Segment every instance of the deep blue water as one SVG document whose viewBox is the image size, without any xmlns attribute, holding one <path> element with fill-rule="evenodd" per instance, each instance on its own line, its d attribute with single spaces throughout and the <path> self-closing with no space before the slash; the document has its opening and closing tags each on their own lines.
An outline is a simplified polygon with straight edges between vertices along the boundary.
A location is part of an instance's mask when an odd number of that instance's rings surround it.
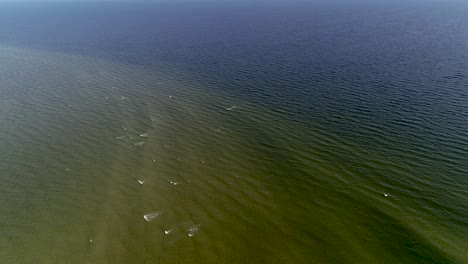
<svg viewBox="0 0 468 264">
<path fill-rule="evenodd" d="M 450 112 L 450 102 L 466 98 L 465 83 L 467 64 L 467 41 L 466 31 L 468 20 L 465 15 L 468 5 L 458 1 L 374 3 L 348 1 L 344 3 L 325 4 L 321 3 L 187 3 L 183 4 L 103 3 L 21 4 L 2 9 L 0 39 L 3 44 L 84 55 L 146 66 L 163 65 L 185 71 L 194 78 L 221 84 L 219 88 L 270 105 L 275 104 L 291 111 L 307 115 L 309 111 L 335 110 L 340 99 L 346 98 L 356 107 L 371 107 L 373 122 L 386 118 L 383 108 L 394 112 L 395 108 L 418 107 L 433 119 L 440 121 Z M 453 115 L 459 122 L 466 121 L 460 112 Z M 426 98 L 430 98 L 432 104 L 424 105 Z M 440 90 L 447 91 L 436 97 Z"/>
</svg>

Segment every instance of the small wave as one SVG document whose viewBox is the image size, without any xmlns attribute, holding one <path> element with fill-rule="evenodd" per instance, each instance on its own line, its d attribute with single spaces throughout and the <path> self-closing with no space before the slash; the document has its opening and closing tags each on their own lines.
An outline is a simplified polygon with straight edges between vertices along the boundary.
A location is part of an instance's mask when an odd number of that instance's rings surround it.
<svg viewBox="0 0 468 264">
<path fill-rule="evenodd" d="M 136 146 L 142 146 L 146 144 L 146 143 L 147 142 L 141 141 L 134 144 Z"/>
<path fill-rule="evenodd" d="M 147 132 L 140 134 L 140 137 L 148 137 L 149 133 Z"/>
<path fill-rule="evenodd" d="M 143 185 L 145 181 L 143 180 L 138 180 L 138 182 L 142 185 Z"/>
<path fill-rule="evenodd" d="M 143 218 L 148 222 L 150 222 L 157 218 L 161 215 L 163 211 L 161 210 L 154 212 L 143 215 Z"/>
<path fill-rule="evenodd" d="M 194 236 L 197 231 L 198 233 L 199 227 L 200 229 L 200 224 L 196 224 L 191 226 L 187 229 L 188 234 L 187 232 L 187 234 L 189 237 L 193 237 Z"/>
<path fill-rule="evenodd" d="M 225 108 L 227 111 L 231 111 L 237 108 L 236 106 L 233 106 Z"/>
<path fill-rule="evenodd" d="M 118 136 L 115 138 L 120 140 L 124 138 L 125 138 L 124 134 L 123 136 Z"/>
</svg>

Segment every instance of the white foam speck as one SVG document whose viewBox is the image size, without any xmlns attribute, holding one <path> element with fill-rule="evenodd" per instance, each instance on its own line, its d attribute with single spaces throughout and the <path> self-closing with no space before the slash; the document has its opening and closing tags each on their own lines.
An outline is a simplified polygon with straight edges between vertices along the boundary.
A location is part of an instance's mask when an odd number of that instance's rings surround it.
<svg viewBox="0 0 468 264">
<path fill-rule="evenodd" d="M 154 158 L 153 160 L 154 164 L 156 161 Z"/>
<path fill-rule="evenodd" d="M 141 185 L 144 184 L 144 180 L 138 180 L 138 181 Z"/>
<path fill-rule="evenodd" d="M 173 186 L 180 184 L 178 182 L 174 182 L 169 180 L 168 182 L 173 185 L 175 185 Z"/>
<path fill-rule="evenodd" d="M 149 213 L 144 215 L 143 218 L 148 222 L 149 222 L 155 219 L 161 215 L 162 211 L 160 210 L 155 212 Z"/>
<path fill-rule="evenodd" d="M 169 98 L 173 98 L 173 96 L 171 95 L 169 95 Z"/>
<path fill-rule="evenodd" d="M 388 197 L 389 195 L 385 193 L 383 193 L 384 198 L 385 197 Z"/>
<path fill-rule="evenodd" d="M 88 241 L 91 243 L 93 243 L 95 241 L 91 239 L 91 240 Z"/>
</svg>

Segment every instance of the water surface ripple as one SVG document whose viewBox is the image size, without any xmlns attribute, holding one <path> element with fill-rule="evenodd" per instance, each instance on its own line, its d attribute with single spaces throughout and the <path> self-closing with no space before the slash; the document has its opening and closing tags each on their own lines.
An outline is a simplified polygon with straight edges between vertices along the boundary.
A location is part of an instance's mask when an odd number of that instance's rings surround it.
<svg viewBox="0 0 468 264">
<path fill-rule="evenodd" d="M 81 43 L 66 29 L 49 38 L 19 34 L 26 21 L 47 17 L 46 9 L 30 10 L 35 16 L 21 19 L 11 28 L 0 26 L 0 52 L 0 177 L 0 259 L 7 263 L 467 263 L 468 225 L 468 87 L 467 40 L 460 34 L 468 25 L 465 14 L 449 4 L 439 11 L 419 6 L 410 12 L 400 4 L 386 8 L 376 5 L 368 20 L 379 23 L 368 24 L 359 18 L 366 9 L 361 5 L 347 8 L 320 7 L 324 13 L 296 7 L 226 6 L 217 5 L 216 12 L 203 4 L 191 10 L 206 20 L 197 21 L 186 5 L 177 11 L 170 5 L 163 6 L 165 13 L 154 7 L 134 6 L 141 18 L 128 14 L 126 30 L 136 27 L 126 40 L 119 41 L 121 21 L 116 18 L 117 7 L 86 4 L 72 12 L 69 5 L 54 6 L 72 17 L 84 14 L 101 22 L 96 30 L 108 29 L 100 40 L 86 21 L 74 27 L 91 41 Z M 148 21 L 154 21 L 154 30 L 161 39 L 139 39 L 150 31 Z M 226 30 L 237 15 L 243 17 L 242 27 Z M 170 26 L 164 21 L 180 13 L 188 15 Z M 419 24 L 410 14 L 433 19 L 435 23 Z M 425 35 L 425 42 L 417 40 L 426 32 L 445 37 L 436 43 L 433 35 Z M 39 32 L 50 33 L 54 28 L 38 23 Z M 70 23 L 68 19 L 60 16 L 47 21 Z M 96 10 L 104 11 L 108 19 L 104 24 Z M 340 14 L 334 21 L 327 16 L 331 11 Z M 0 20 L 10 21 L 15 18 L 6 14 Z M 10 12 L 20 12 L 13 4 Z M 146 52 L 148 60 L 138 52 Z"/>
</svg>

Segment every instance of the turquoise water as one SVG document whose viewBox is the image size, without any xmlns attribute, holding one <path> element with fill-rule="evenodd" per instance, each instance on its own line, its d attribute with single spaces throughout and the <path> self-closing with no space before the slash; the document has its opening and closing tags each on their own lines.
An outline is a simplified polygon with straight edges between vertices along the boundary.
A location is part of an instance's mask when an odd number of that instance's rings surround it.
<svg viewBox="0 0 468 264">
<path fill-rule="evenodd" d="M 5 263 L 467 263 L 468 201 L 467 185 L 468 151 L 467 38 L 462 34 L 468 23 L 463 13 L 467 6 L 451 4 L 373 6 L 362 3 L 356 6 L 279 6 L 208 4 L 199 6 L 147 5 L 126 6 L 64 5 L 51 4 L 38 10 L 11 5 L 0 27 L 0 193 L 0 259 Z M 79 17 L 87 17 L 86 22 L 77 23 Z M 175 24 L 173 17 L 183 14 Z M 373 14 L 362 20 L 362 14 Z"/>
</svg>

